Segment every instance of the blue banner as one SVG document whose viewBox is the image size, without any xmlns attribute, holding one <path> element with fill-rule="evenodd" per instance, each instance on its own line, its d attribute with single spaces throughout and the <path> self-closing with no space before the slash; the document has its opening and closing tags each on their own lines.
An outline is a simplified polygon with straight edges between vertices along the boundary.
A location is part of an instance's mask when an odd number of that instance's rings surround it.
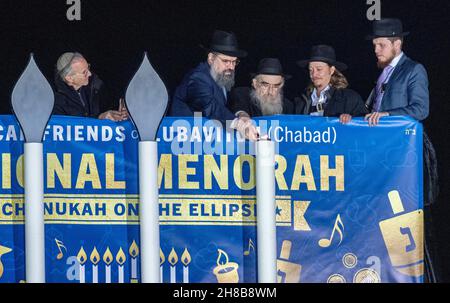
<svg viewBox="0 0 450 303">
<path fill-rule="evenodd" d="M 422 124 L 405 117 L 384 117 L 378 126 L 370 127 L 360 117 L 343 126 L 336 118 L 298 116 L 274 116 L 256 119 L 262 133 L 267 133 L 276 143 L 276 193 L 277 213 L 278 281 L 284 283 L 312 282 L 331 283 L 423 282 L 424 263 L 423 256 Z M 129 121 L 117 123 L 92 119 L 54 116 L 50 121 L 44 136 L 44 153 L 46 276 L 47 282 L 94 283 L 140 282 L 139 217 L 137 132 Z M 163 283 L 215 282 L 257 282 L 256 193 L 255 146 L 231 131 L 225 131 L 217 122 L 196 118 L 165 118 L 158 132 L 161 251 L 160 256 L 160 273 Z M 13 116 L 0 116 L 1 185 L 0 200 L 0 282 L 20 282 L 25 280 L 23 169 L 23 138 Z"/>
</svg>

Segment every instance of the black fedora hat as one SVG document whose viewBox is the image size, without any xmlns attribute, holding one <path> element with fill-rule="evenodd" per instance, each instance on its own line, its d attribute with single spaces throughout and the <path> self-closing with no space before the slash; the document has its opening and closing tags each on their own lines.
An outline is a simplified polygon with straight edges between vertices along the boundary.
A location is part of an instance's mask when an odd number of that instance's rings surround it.
<svg viewBox="0 0 450 303">
<path fill-rule="evenodd" d="M 283 77 L 287 80 L 291 78 L 291 75 L 287 74 L 284 73 L 283 70 L 282 66 L 278 58 L 264 58 L 259 61 L 256 72 L 250 74 L 252 78 L 253 78 L 258 75 L 262 74 L 267 75 L 278 75 Z"/>
<path fill-rule="evenodd" d="M 347 65 L 341 62 L 336 61 L 336 57 L 334 48 L 330 46 L 326 45 L 316 45 L 311 48 L 311 53 L 309 59 L 297 61 L 298 65 L 303 68 L 307 67 L 310 62 L 317 61 L 324 62 L 336 67 L 340 71 L 347 69 Z"/>
<path fill-rule="evenodd" d="M 403 28 L 402 23 L 399 19 L 393 18 L 386 18 L 382 19 L 373 21 L 373 34 L 366 36 L 366 40 L 370 40 L 381 37 L 401 37 L 405 36 L 409 34 L 409 32 L 403 32 Z"/>
<path fill-rule="evenodd" d="M 227 32 L 219 30 L 215 30 L 213 34 L 210 42 L 209 47 L 204 47 L 202 44 L 201 47 L 209 52 L 216 52 L 221 53 L 225 55 L 242 58 L 247 56 L 247 51 L 239 49 L 238 43 L 235 34 L 231 32 Z"/>
</svg>

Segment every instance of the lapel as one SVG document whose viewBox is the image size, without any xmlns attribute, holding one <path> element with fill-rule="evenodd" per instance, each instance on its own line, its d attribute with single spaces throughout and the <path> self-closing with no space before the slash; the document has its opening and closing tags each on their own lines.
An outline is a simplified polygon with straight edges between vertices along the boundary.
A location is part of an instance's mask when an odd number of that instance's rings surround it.
<svg viewBox="0 0 450 303">
<path fill-rule="evenodd" d="M 312 101 L 311 100 L 311 95 L 307 93 L 306 89 L 305 91 L 301 96 L 303 99 L 305 103 L 304 112 L 303 114 L 309 115 Z"/>
<path fill-rule="evenodd" d="M 334 105 L 335 100 L 334 99 L 335 90 L 331 85 L 329 89 L 325 94 L 326 94 L 326 105 L 324 111 L 324 116 L 328 116 L 331 110 L 331 109 Z"/>
<path fill-rule="evenodd" d="M 224 105 L 226 105 L 227 101 L 227 99 L 224 94 L 224 89 L 217 84 L 211 76 L 211 79 L 213 82 L 215 86 L 215 93 L 216 99 L 222 103 Z"/>
<path fill-rule="evenodd" d="M 392 85 L 397 79 L 398 75 L 399 75 L 402 73 L 403 67 L 404 64 L 407 59 L 407 57 L 404 53 L 401 59 L 400 59 L 387 83 L 386 84 L 381 105 L 382 108 L 383 102 L 390 89 Z"/>
<path fill-rule="evenodd" d="M 227 103 L 228 97 L 228 93 L 225 88 L 221 88 L 222 95 L 224 96 L 225 104 Z"/>
<path fill-rule="evenodd" d="M 365 106 L 368 111 L 371 112 L 372 110 L 373 104 L 375 97 L 375 88 L 373 88 L 370 93 L 368 97 L 365 102 Z"/>
</svg>

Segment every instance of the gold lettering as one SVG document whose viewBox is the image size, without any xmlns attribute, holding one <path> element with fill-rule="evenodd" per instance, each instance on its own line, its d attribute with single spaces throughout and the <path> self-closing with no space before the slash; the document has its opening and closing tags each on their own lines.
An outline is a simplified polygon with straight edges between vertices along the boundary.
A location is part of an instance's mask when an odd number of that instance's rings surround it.
<svg viewBox="0 0 450 303">
<path fill-rule="evenodd" d="M 20 187 L 24 187 L 24 154 L 20 155 L 17 161 L 16 168 L 16 175 L 17 181 Z"/>
<path fill-rule="evenodd" d="M 173 188 L 173 184 L 172 179 L 173 179 L 172 172 L 172 155 L 170 154 L 162 154 L 160 158 L 160 160 L 158 168 L 158 187 L 161 188 L 162 180 L 164 176 L 164 188 L 168 189 L 172 189 Z"/>
<path fill-rule="evenodd" d="M 9 153 L 5 154 L 2 154 L 2 188 L 5 189 L 11 189 L 11 154 Z"/>
<path fill-rule="evenodd" d="M 105 175 L 106 173 L 106 188 L 109 189 L 125 189 L 126 187 L 126 182 L 124 181 L 116 181 L 115 178 L 115 155 L 112 153 L 107 153 L 106 156 L 105 160 L 106 168 Z"/>
<path fill-rule="evenodd" d="M 55 175 L 57 175 L 63 188 L 66 189 L 71 189 L 71 154 L 63 153 L 63 165 L 61 165 L 56 153 L 47 153 L 47 188 L 55 188 Z"/>
<path fill-rule="evenodd" d="M 253 156 L 249 155 L 242 155 L 238 157 L 237 157 L 234 163 L 233 173 L 234 177 L 234 180 L 237 186 L 242 190 L 250 190 L 254 188 L 256 184 L 255 177 L 255 159 Z M 243 181 L 243 175 L 242 177 L 243 166 L 246 161 L 249 165 L 250 169 L 250 176 L 248 182 Z"/>
<path fill-rule="evenodd" d="M 275 160 L 277 164 L 276 166 L 275 173 L 276 183 L 277 183 L 280 190 L 288 190 L 288 187 L 285 179 L 284 174 L 287 168 L 287 163 L 286 158 L 280 155 L 275 155 Z"/>
<path fill-rule="evenodd" d="M 336 191 L 344 191 L 344 156 L 336 156 L 335 159 L 336 166 L 333 170 L 329 168 L 329 156 L 320 156 L 321 180 L 321 190 L 325 191 L 329 191 L 329 177 L 336 177 Z"/>
<path fill-rule="evenodd" d="M 198 162 L 198 155 L 179 155 L 178 159 L 179 179 L 179 188 L 182 189 L 199 189 L 199 182 L 189 181 L 188 180 L 188 176 L 197 174 L 196 173 L 196 169 L 192 167 L 187 166 L 188 162 Z"/>
<path fill-rule="evenodd" d="M 101 185 L 98 171 L 95 159 L 94 154 L 83 154 L 81 161 L 76 184 L 76 189 L 83 189 L 86 182 L 92 182 L 92 187 L 95 189 L 101 189 Z M 87 172 L 89 168 L 89 173 Z"/>
<path fill-rule="evenodd" d="M 221 190 L 228 189 L 228 155 L 220 155 L 220 169 L 213 155 L 204 155 L 204 171 L 205 185 L 205 189 L 212 189 L 212 178 L 213 174 Z"/>
<path fill-rule="evenodd" d="M 315 191 L 316 187 L 310 161 L 309 156 L 305 155 L 297 155 L 296 163 L 291 186 L 291 190 L 300 190 L 300 183 L 306 183 L 308 191 Z M 304 175 L 302 173 L 304 169 Z"/>
</svg>

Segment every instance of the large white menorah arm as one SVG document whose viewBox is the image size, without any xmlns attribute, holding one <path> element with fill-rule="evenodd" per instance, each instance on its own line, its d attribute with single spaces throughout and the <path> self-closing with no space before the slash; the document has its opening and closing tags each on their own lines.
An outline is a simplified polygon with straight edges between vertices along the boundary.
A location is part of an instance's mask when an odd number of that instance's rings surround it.
<svg viewBox="0 0 450 303">
<path fill-rule="evenodd" d="M 14 88 L 12 95 L 12 105 L 14 114 L 18 121 L 23 132 L 25 140 L 24 149 L 24 168 L 25 224 L 25 246 L 26 268 L 26 281 L 30 283 L 45 283 L 45 244 L 44 221 L 44 208 L 43 161 L 43 146 L 42 142 L 44 131 L 52 113 L 54 102 L 54 94 L 49 84 L 39 69 L 31 54 L 30 60 L 25 70 L 22 74 Z"/>
<path fill-rule="evenodd" d="M 152 67 L 148 59 L 146 53 L 142 63 L 129 85 L 126 94 L 126 102 L 127 108 L 133 122 L 137 129 L 141 141 L 139 143 L 139 192 L 140 196 L 139 205 L 140 229 L 141 265 L 141 280 L 145 283 L 160 283 L 160 243 L 159 220 L 159 206 L 157 177 L 158 159 L 158 153 L 156 139 L 157 132 L 166 110 L 168 102 L 168 94 L 165 86 L 156 72 Z"/>
</svg>

